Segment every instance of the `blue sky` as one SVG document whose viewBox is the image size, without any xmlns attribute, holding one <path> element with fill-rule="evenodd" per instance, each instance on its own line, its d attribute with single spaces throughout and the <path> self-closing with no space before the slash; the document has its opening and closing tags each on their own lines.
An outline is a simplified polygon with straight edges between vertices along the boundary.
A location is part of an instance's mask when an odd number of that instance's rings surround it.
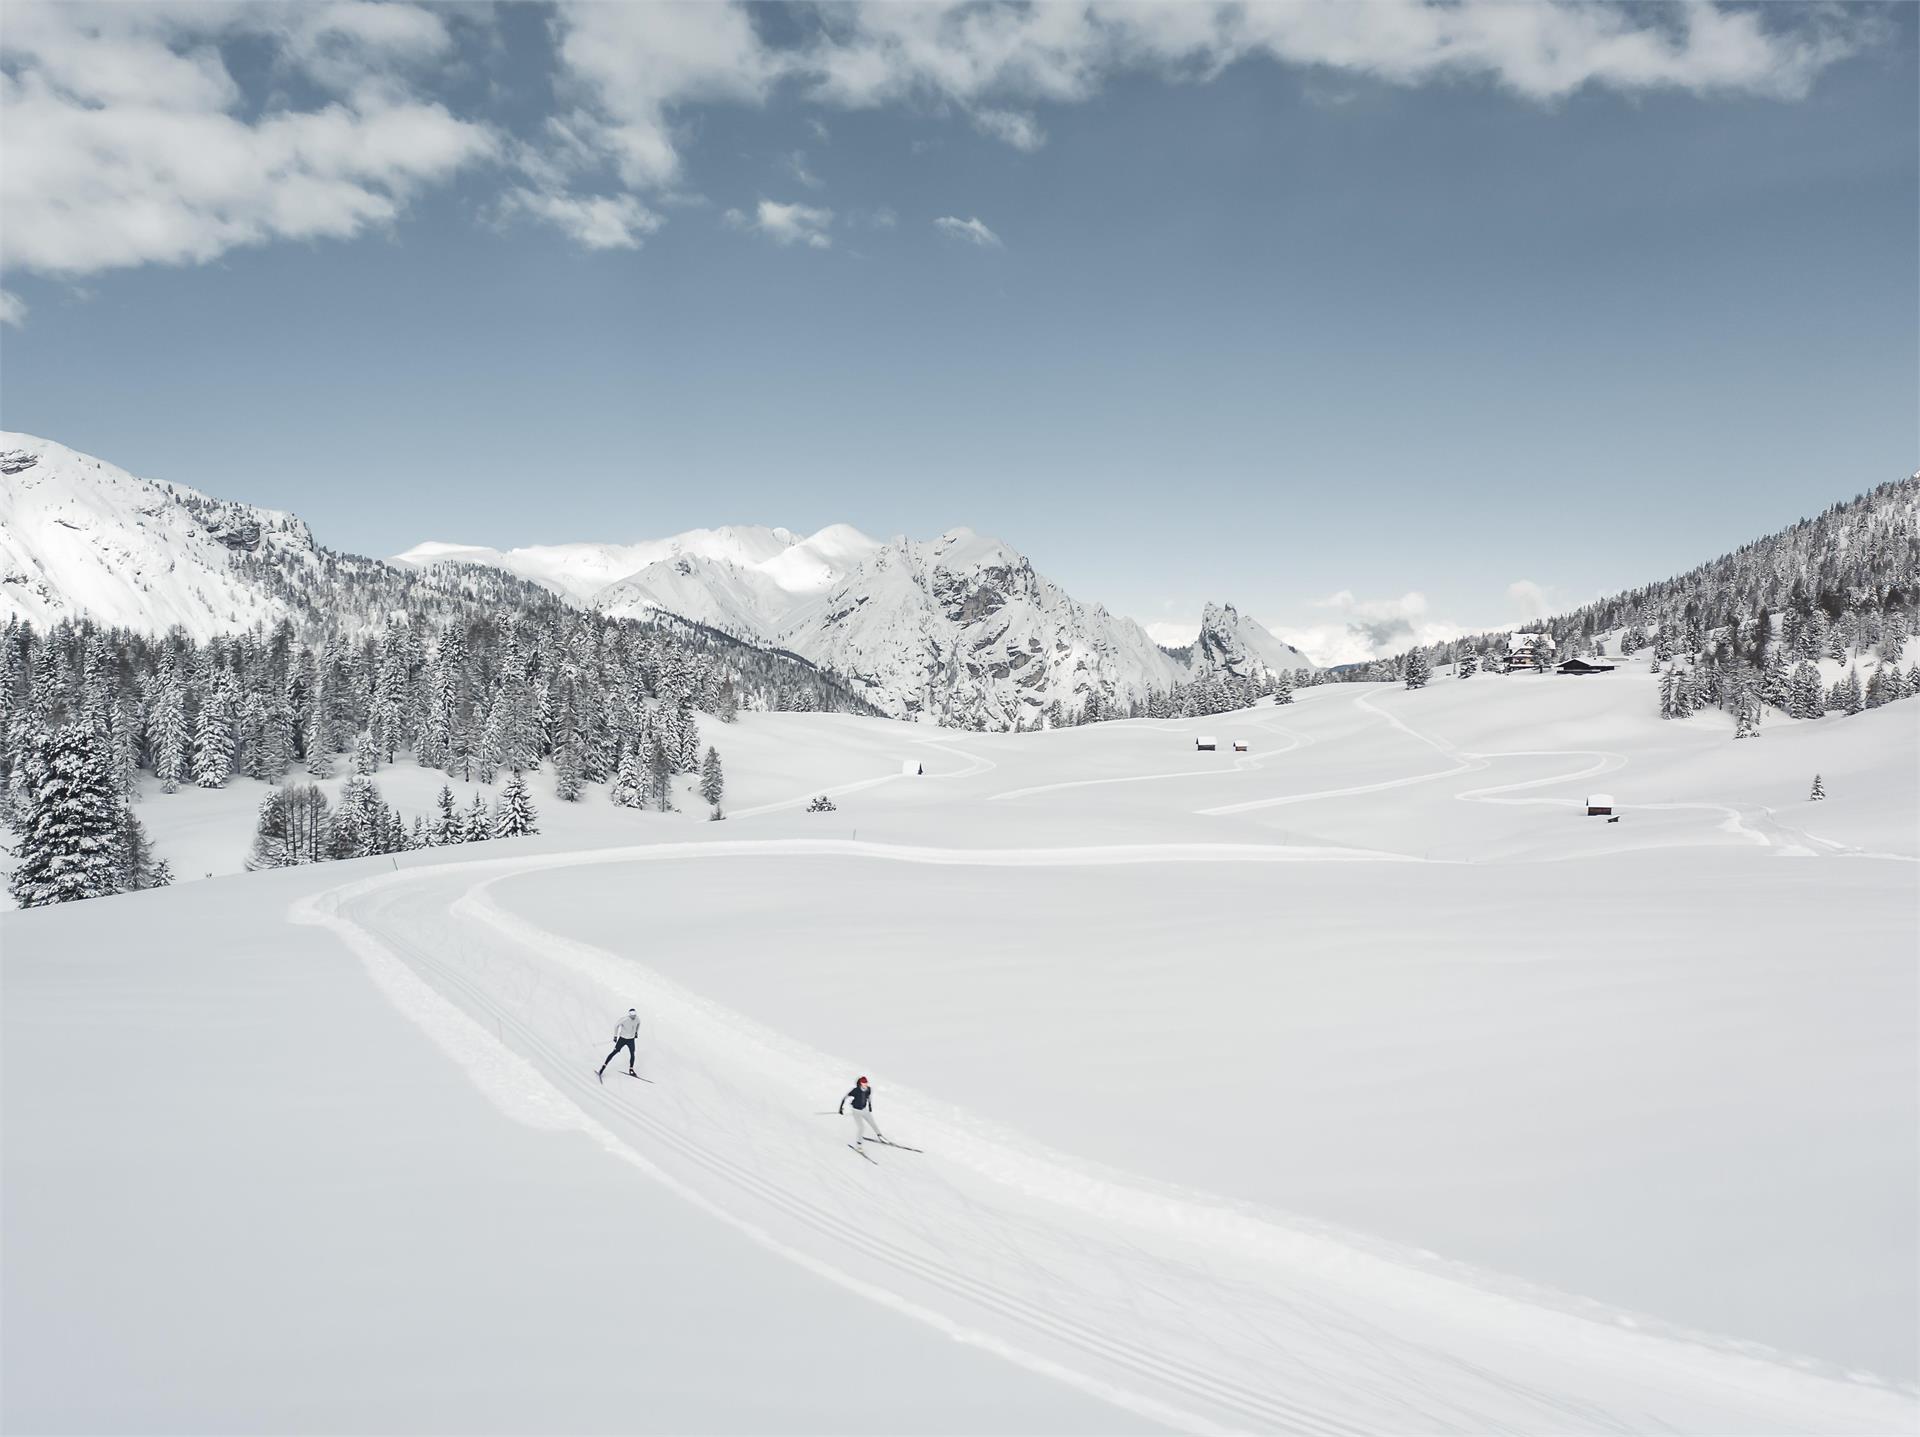
<svg viewBox="0 0 1920 1437">
<path fill-rule="evenodd" d="M 1912 8 L 1448 6 L 1391 0 L 1364 7 L 428 7 L 347 3 L 240 7 L 8 7 L 0 213 L 7 325 L 0 334 L 0 419 L 151 475 L 302 513 L 328 544 L 383 555 L 430 537 L 496 545 L 643 537 L 731 521 L 928 535 L 958 523 L 1005 537 L 1072 592 L 1148 622 L 1191 622 L 1206 599 L 1230 600 L 1328 659 L 1517 619 L 1681 569 L 1919 463 L 1920 84 Z"/>
</svg>

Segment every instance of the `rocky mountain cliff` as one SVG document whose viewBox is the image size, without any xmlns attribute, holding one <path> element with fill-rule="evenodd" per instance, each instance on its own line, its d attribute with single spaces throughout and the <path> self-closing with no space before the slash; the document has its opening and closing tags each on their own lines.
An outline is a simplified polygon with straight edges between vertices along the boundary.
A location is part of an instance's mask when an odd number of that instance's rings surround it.
<svg viewBox="0 0 1920 1437">
<path fill-rule="evenodd" d="M 778 634 L 781 644 L 837 672 L 883 712 L 963 726 L 1001 728 L 1032 723 L 1057 704 L 1056 714 L 1080 708 L 1095 694 L 1102 707 L 1124 706 L 1184 677 L 1183 669 L 1135 623 L 1074 599 L 1037 572 L 1026 557 L 1000 541 L 957 528 L 929 541 L 895 540 L 870 553 L 848 577 L 794 615 Z"/>
</svg>

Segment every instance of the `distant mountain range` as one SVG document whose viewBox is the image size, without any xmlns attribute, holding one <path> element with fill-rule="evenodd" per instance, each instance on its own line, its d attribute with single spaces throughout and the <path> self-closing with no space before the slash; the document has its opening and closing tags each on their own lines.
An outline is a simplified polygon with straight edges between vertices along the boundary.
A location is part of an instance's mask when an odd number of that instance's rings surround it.
<svg viewBox="0 0 1920 1437">
<path fill-rule="evenodd" d="M 1196 640 L 1176 650 L 1158 646 L 1138 623 L 1069 596 L 1008 544 L 959 528 L 928 540 L 877 540 L 843 524 L 804 537 L 782 528 L 733 525 L 629 544 L 585 543 L 500 550 L 432 541 L 382 563 L 328 550 L 293 516 L 142 478 L 49 440 L 0 432 L 0 619 L 14 614 L 43 628 L 83 613 L 100 623 L 154 633 L 178 624 L 199 639 L 282 619 L 307 622 L 338 608 L 377 623 L 381 601 L 418 582 L 512 606 L 543 596 L 617 617 L 687 620 L 764 648 L 788 651 L 844 678 L 856 694 L 887 714 L 956 725 L 1003 728 L 1088 704 L 1123 708 L 1159 689 L 1220 672 L 1248 678 L 1314 667 L 1306 657 L 1227 604 L 1208 604 Z"/>
<path fill-rule="evenodd" d="M 999 728 L 1031 722 L 1054 705 L 1071 712 L 1097 693 L 1103 705 L 1123 707 L 1197 676 L 1224 671 L 1244 676 L 1314 667 L 1308 659 L 1226 605 L 1209 605 L 1195 643 L 1174 651 L 1156 644 L 1139 624 L 1070 597 L 1010 545 L 960 527 L 930 540 L 876 540 L 849 526 L 836 524 L 804 538 L 786 529 L 745 526 L 698 530 L 656 541 L 622 545 L 590 543 L 497 550 L 434 542 L 418 545 L 391 561 L 404 566 L 485 563 L 546 585 L 569 601 L 619 616 L 673 614 L 799 654 L 846 679 L 856 692 L 887 714 L 957 725 Z"/>
</svg>

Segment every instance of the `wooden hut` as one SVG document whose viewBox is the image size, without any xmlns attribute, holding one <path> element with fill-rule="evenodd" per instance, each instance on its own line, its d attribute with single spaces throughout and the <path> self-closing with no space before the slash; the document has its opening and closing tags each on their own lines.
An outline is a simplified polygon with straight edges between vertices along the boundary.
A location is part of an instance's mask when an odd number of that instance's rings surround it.
<svg viewBox="0 0 1920 1437">
<path fill-rule="evenodd" d="M 1217 751 L 1217 741 L 1214 737 L 1206 736 L 1197 736 L 1196 741 L 1196 750 L 1203 752 Z"/>
<path fill-rule="evenodd" d="M 1614 811 L 1614 800 L 1612 796 L 1605 794 L 1592 794 L 1587 798 L 1587 812 L 1588 816 L 1612 815 Z"/>
</svg>

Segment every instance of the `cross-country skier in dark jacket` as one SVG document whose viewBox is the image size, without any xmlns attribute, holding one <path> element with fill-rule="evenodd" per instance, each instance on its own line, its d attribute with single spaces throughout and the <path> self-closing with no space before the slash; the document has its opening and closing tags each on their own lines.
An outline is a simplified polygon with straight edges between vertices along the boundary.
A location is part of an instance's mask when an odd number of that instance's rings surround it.
<svg viewBox="0 0 1920 1437">
<path fill-rule="evenodd" d="M 630 1008 L 627 1015 L 616 1025 L 614 1046 L 598 1070 L 602 1077 L 607 1066 L 624 1047 L 629 1058 L 629 1074 L 635 1076 L 635 1046 L 640 1024 L 636 1009 Z"/>
<path fill-rule="evenodd" d="M 845 1116 L 847 1103 L 851 1101 L 856 1145 L 865 1140 L 863 1129 L 871 1129 L 874 1138 L 884 1141 L 884 1137 L 873 1118 L 873 1094 L 866 1077 L 862 1075 L 841 1101 L 839 1112 Z"/>
</svg>

